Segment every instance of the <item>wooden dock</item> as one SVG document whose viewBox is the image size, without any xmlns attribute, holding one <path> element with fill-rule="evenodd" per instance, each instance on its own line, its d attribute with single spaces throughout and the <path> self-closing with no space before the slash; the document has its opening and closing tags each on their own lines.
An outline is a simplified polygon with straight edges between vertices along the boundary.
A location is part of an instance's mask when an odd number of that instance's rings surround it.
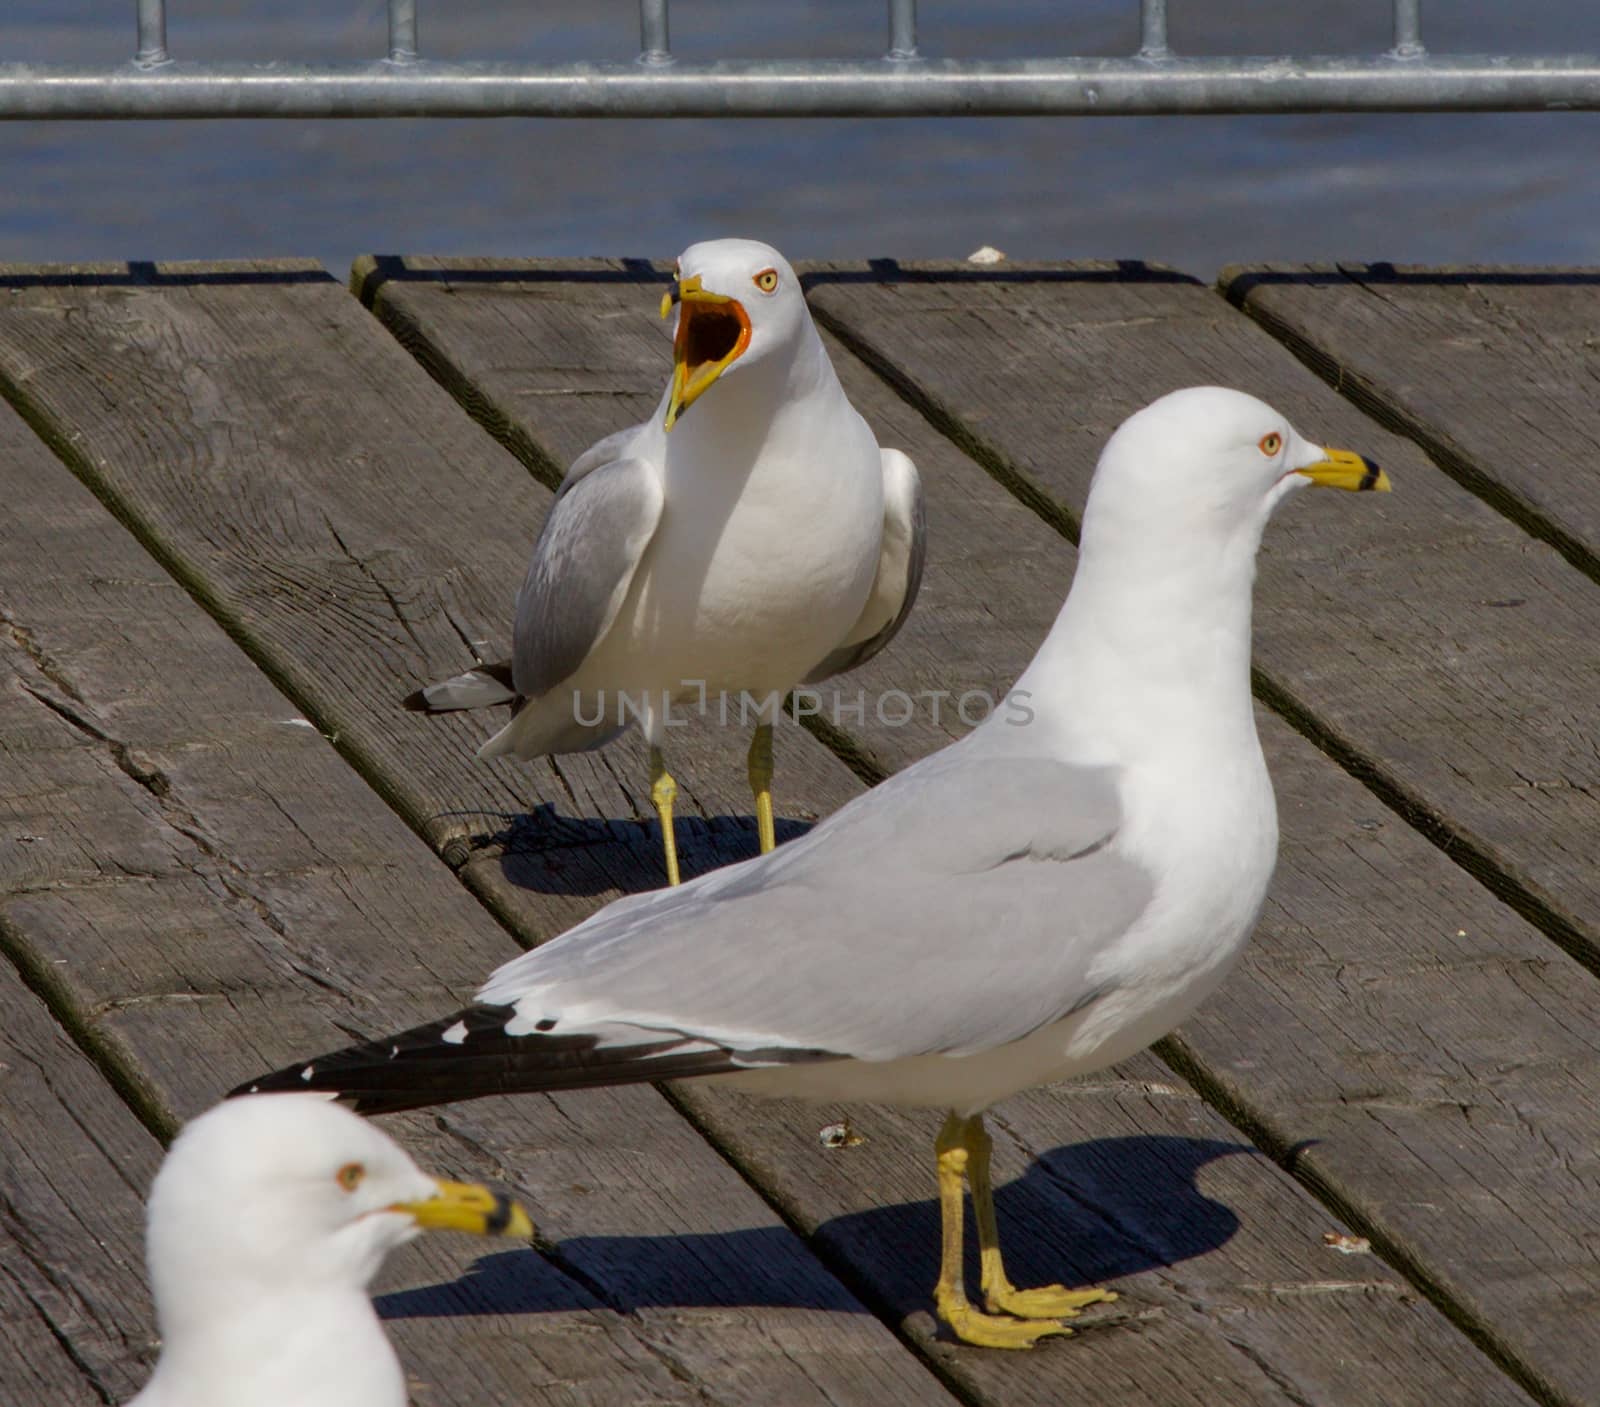
<svg viewBox="0 0 1600 1407">
<path fill-rule="evenodd" d="M 539 1251 L 435 1237 L 394 1257 L 378 1299 L 424 1407 L 674 1404 L 1397 1407 L 1600 1402 L 1600 293 L 1600 272 L 1367 268 L 1236 268 L 1216 287 L 1140 263 L 977 268 L 874 262 L 810 267 L 808 293 L 847 390 L 880 435 L 917 459 L 929 494 L 931 549 L 921 600 L 900 637 L 846 688 L 1003 692 L 1041 640 L 1071 581 L 1076 521 L 1099 446 L 1121 417 L 1166 389 L 1214 381 L 1261 394 L 1312 438 L 1364 450 L 1391 471 L 1392 497 L 1297 500 L 1270 527 L 1257 586 L 1257 697 L 1284 833 L 1274 893 L 1244 966 L 1177 1036 L 1100 1078 L 1019 1096 L 994 1119 L 1001 1209 L 1019 1281 L 1111 1282 L 1124 1298 L 1028 1355 L 957 1348 L 935 1330 L 931 1119 L 872 1107 L 849 1111 L 862 1143 L 827 1149 L 818 1133 L 844 1111 L 754 1102 L 692 1084 L 482 1102 L 387 1121 L 427 1166 L 516 1188 L 541 1228 Z M 248 1074 L 459 1005 L 493 965 L 661 875 L 639 744 L 532 766 L 473 762 L 484 721 L 405 714 L 402 694 L 506 646 L 512 595 L 563 464 L 597 437 L 651 413 L 669 360 L 657 306 L 666 263 L 385 259 L 360 260 L 349 290 L 312 262 L 0 269 L 0 775 L 0 1404 L 119 1403 L 143 1382 L 156 1352 L 141 1249 L 143 1195 L 172 1131 Z M 833 727 L 779 729 L 780 838 L 963 731 L 952 708 L 889 727 L 870 706 Z M 687 873 L 754 853 L 741 732 L 699 726 L 673 755 Z"/>
</svg>

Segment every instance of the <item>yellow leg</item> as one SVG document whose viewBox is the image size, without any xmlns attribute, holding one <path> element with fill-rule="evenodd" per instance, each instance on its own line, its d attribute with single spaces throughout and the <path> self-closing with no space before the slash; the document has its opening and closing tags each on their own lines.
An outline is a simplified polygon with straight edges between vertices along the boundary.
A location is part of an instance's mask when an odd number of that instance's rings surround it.
<svg viewBox="0 0 1600 1407">
<path fill-rule="evenodd" d="M 1073 1317 L 1086 1305 L 1116 1300 L 1116 1293 L 1099 1289 L 1072 1291 L 1059 1284 L 1021 1291 L 1010 1283 L 1003 1266 L 990 1175 L 992 1142 L 979 1115 L 965 1121 L 962 1138 L 968 1157 L 967 1174 L 970 1182 L 980 1249 L 980 1285 L 987 1308 L 992 1312 L 1005 1312 L 1025 1319 Z"/>
<path fill-rule="evenodd" d="M 964 1184 L 970 1168 L 969 1127 L 978 1122 L 951 1114 L 937 1138 L 936 1147 L 942 1230 L 941 1268 L 934 1295 L 939 1313 L 961 1341 L 984 1347 L 1016 1349 L 1032 1347 L 1037 1340 L 1048 1335 L 1068 1334 L 1072 1331 L 1053 1319 L 1028 1320 L 984 1313 L 971 1306 L 965 1293 L 963 1257 Z"/>
<path fill-rule="evenodd" d="M 749 781 L 755 800 L 760 852 L 764 854 L 775 849 L 775 826 L 773 806 L 770 790 L 773 773 L 773 725 L 760 723 L 755 729 L 748 757 L 748 771 Z"/>
<path fill-rule="evenodd" d="M 677 790 L 675 780 L 666 769 L 660 749 L 652 747 L 649 754 L 651 774 L 651 797 L 660 821 L 668 882 L 672 886 L 679 885 L 680 879 L 673 819 L 673 807 Z"/>
</svg>

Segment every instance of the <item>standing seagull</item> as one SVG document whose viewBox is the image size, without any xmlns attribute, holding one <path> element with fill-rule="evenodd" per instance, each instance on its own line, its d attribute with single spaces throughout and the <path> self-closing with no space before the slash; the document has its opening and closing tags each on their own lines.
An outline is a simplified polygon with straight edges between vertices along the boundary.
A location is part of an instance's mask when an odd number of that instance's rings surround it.
<svg viewBox="0 0 1600 1407">
<path fill-rule="evenodd" d="M 997 712 L 967 737 L 882 783 L 779 852 L 708 873 L 682 888 L 625 898 L 495 972 L 472 1006 L 441 1021 L 284 1070 L 248 1087 L 332 1090 L 369 1114 L 500 1093 L 695 1076 L 715 1076 L 751 1093 L 938 1107 L 951 1111 L 936 1144 L 944 1239 L 936 1305 L 959 1338 L 978 1345 L 1026 1348 L 1104 1292 L 1014 1288 L 1001 1263 L 982 1110 L 1013 1092 L 1106 1067 L 1173 1030 L 1217 986 L 1241 951 L 1265 897 L 1278 846 L 1274 796 L 1255 730 L 1250 683 L 1250 615 L 1256 551 L 1271 510 L 1303 486 L 1388 490 L 1387 476 L 1361 456 L 1311 445 L 1269 406 L 1239 392 L 1204 387 L 1170 394 L 1127 420 L 1105 447 L 1088 499 L 1076 578 L 1060 616 L 1012 695 L 1027 707 Z M 963 1182 L 974 1198 L 986 1313 L 969 1304 L 962 1280 Z"/>
<path fill-rule="evenodd" d="M 757 724 L 747 760 L 762 854 L 776 845 L 771 794 L 773 725 L 786 692 L 858 665 L 880 651 L 898 630 L 918 594 L 925 540 L 921 487 L 913 462 L 899 450 L 883 450 L 842 390 L 792 269 L 775 249 L 750 240 L 723 240 L 694 244 L 681 255 L 661 314 L 678 307 L 672 375 L 653 418 L 598 442 L 571 464 L 537 542 L 517 601 L 512 659 L 426 687 L 405 700 L 410 709 L 437 712 L 510 702 L 514 718 L 480 748 L 478 756 L 532 757 L 598 748 L 637 721 L 650 744 L 651 797 L 660 819 L 669 883 L 679 881 L 672 813 L 677 789 L 661 751 L 673 705 L 732 694 L 742 716 L 752 700 Z"/>
<path fill-rule="evenodd" d="M 404 1375 L 365 1289 L 388 1251 L 430 1228 L 530 1238 L 534 1231 L 522 1208 L 480 1186 L 439 1181 L 423 1173 L 392 1139 L 320 1095 L 300 1093 L 236 1101 L 210 1110 L 185 1126 L 155 1179 L 148 1211 L 148 1261 L 163 1343 L 154 1375 L 129 1407 L 405 1407 L 408 1398 Z"/>
</svg>

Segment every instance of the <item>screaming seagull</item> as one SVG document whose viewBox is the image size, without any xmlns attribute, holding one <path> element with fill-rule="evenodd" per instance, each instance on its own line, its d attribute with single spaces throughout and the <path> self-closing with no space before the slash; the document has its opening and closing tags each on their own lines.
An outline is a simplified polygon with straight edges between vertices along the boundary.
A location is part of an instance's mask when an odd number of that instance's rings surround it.
<svg viewBox="0 0 1600 1407">
<path fill-rule="evenodd" d="M 404 1374 L 365 1289 L 388 1251 L 430 1228 L 531 1239 L 533 1228 L 521 1207 L 479 1185 L 439 1181 L 425 1174 L 391 1138 L 321 1094 L 269 1095 L 222 1104 L 185 1125 L 158 1173 L 148 1203 L 148 1263 L 163 1345 L 154 1374 L 128 1407 L 404 1407 L 409 1400 Z"/>
<path fill-rule="evenodd" d="M 399 1111 L 485 1095 L 701 1076 L 756 1094 L 932 1107 L 949 1111 L 936 1145 L 944 1243 L 935 1304 L 958 1338 L 989 1347 L 1026 1348 L 1106 1291 L 1015 1288 L 1001 1259 L 982 1111 L 1012 1093 L 1121 1061 L 1172 1030 L 1219 984 L 1242 950 L 1264 899 L 1278 849 L 1275 798 L 1255 729 L 1250 676 L 1251 599 L 1257 549 L 1271 511 L 1305 486 L 1387 491 L 1388 477 L 1367 459 L 1307 442 L 1271 407 L 1237 391 L 1198 387 L 1166 395 L 1125 422 L 1105 446 L 1089 495 L 1075 580 L 1054 626 L 1017 685 L 1033 716 L 996 712 L 965 738 L 885 781 L 779 851 L 709 873 L 681 887 L 624 898 L 492 974 L 473 1005 L 441 1021 L 269 1074 L 240 1091 L 306 1088 L 333 1092 L 363 1113 Z M 967 1301 L 962 1254 L 964 1183 L 974 1199 L 985 1310 Z"/>
<path fill-rule="evenodd" d="M 782 699 L 796 684 L 817 682 L 869 660 L 893 638 L 911 608 L 920 583 L 925 535 L 920 483 L 913 462 L 899 450 L 883 450 L 846 397 L 810 316 L 797 277 L 778 251 L 751 240 L 696 243 L 682 254 L 661 314 L 678 309 L 671 377 L 653 418 L 601 440 L 571 464 L 536 544 L 516 605 L 512 658 L 421 689 L 405 704 L 430 713 L 510 702 L 513 719 L 480 747 L 479 757 L 533 757 L 598 748 L 637 722 L 650 747 L 651 798 L 660 820 L 669 883 L 679 878 L 672 816 L 677 788 L 662 751 L 673 705 L 732 696 L 757 720 L 747 762 L 762 854 L 773 850 L 772 733 Z"/>
</svg>

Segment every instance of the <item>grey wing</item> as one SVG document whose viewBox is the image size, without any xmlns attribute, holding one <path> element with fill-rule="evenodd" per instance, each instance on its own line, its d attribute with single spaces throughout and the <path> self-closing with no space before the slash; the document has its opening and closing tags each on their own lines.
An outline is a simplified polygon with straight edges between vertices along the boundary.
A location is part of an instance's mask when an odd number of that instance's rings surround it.
<svg viewBox="0 0 1600 1407">
<path fill-rule="evenodd" d="M 564 493 L 594 470 L 608 464 L 630 457 L 629 452 L 632 443 L 647 426 L 641 423 L 607 435 L 588 448 L 573 461 L 566 471 L 559 492 Z"/>
<path fill-rule="evenodd" d="M 920 477 L 911 458 L 897 449 L 882 449 L 885 514 L 879 565 L 873 587 L 859 620 L 844 642 L 811 671 L 803 682 L 814 683 L 858 666 L 881 651 L 898 632 L 912 608 L 920 588 L 926 552 L 926 512 Z"/>
<path fill-rule="evenodd" d="M 593 466 L 563 484 L 538 539 L 517 601 L 511 669 L 517 694 L 537 698 L 574 673 L 612 624 L 660 519 L 664 495 L 657 468 L 645 460 L 629 458 Z"/>
<path fill-rule="evenodd" d="M 929 1053 L 966 1054 L 1006 1044 L 1070 1012 L 1098 993 L 1095 960 L 1139 918 L 1155 892 L 1151 876 L 1116 850 L 1119 807 L 1114 773 L 1030 757 L 998 757 L 962 743 L 891 779 L 783 849 L 668 890 L 618 901 L 580 926 L 498 970 L 479 995 L 479 1002 L 516 1007 L 506 1033 L 591 1034 L 608 1046 L 673 1037 L 770 1058 L 814 1058 L 820 1052 L 879 1061 Z"/>
</svg>

